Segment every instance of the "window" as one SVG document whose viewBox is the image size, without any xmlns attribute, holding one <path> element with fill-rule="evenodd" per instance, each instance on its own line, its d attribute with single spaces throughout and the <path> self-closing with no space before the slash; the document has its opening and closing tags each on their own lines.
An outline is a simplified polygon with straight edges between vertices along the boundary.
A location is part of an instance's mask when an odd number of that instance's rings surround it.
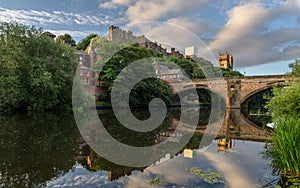
<svg viewBox="0 0 300 188">
<path fill-rule="evenodd" d="M 79 63 L 82 64 L 83 62 L 83 55 L 80 55 L 79 58 Z"/>
<path fill-rule="evenodd" d="M 83 70 L 80 70 L 80 75 L 83 75 Z"/>
<path fill-rule="evenodd" d="M 90 71 L 87 70 L 86 73 L 87 76 L 90 76 Z"/>
</svg>

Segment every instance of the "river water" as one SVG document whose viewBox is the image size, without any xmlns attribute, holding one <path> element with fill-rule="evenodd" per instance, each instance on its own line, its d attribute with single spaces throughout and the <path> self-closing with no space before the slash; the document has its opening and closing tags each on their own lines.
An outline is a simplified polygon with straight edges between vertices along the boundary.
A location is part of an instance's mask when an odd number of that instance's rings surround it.
<svg viewBox="0 0 300 188">
<path fill-rule="evenodd" d="M 277 178 L 271 175 L 268 160 L 263 158 L 262 152 L 265 144 L 263 137 L 258 130 L 260 126 L 243 128 L 247 125 L 238 125 L 238 129 L 230 133 L 232 127 L 228 129 L 203 147 L 199 148 L 199 144 L 203 136 L 201 131 L 206 129 L 210 113 L 201 113 L 196 131 L 186 146 L 173 155 L 167 153 L 153 164 L 143 167 L 126 167 L 111 162 L 98 154 L 84 141 L 79 132 L 72 113 L 68 115 L 62 114 L 44 113 L 39 115 L 17 114 L 6 117 L 0 117 L 1 128 L 0 133 L 0 187 L 234 187 L 260 187 Z M 149 133 L 136 133 L 125 128 L 119 123 L 111 110 L 100 110 L 99 115 L 107 131 L 116 139 L 121 142 L 138 147 L 149 146 L 160 143 L 168 136 L 176 137 L 172 131 L 178 119 L 178 111 L 171 109 L 160 127 Z M 137 118 L 146 120 L 150 113 L 140 109 L 134 113 Z M 253 135 L 253 133 L 259 132 L 259 139 Z M 258 117 L 253 117 L 258 122 Z M 201 112 L 207 112 L 207 108 Z M 244 131 L 249 130 L 249 134 Z"/>
</svg>

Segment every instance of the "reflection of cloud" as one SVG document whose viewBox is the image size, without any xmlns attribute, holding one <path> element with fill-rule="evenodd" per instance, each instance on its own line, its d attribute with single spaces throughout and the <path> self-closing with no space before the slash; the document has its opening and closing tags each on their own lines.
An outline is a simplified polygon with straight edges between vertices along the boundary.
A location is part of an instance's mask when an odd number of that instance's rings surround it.
<svg viewBox="0 0 300 188">
<path fill-rule="evenodd" d="M 236 164 L 230 163 L 224 159 L 225 158 L 221 156 L 216 154 L 209 151 L 208 151 L 201 153 L 208 159 L 213 162 L 214 166 L 223 173 L 224 173 L 225 178 L 231 188 L 239 187 L 248 188 L 252 188 L 253 186 L 246 178 L 246 177 L 242 169 Z"/>
<path fill-rule="evenodd" d="M 183 160 L 182 156 L 179 156 L 172 159 L 162 163 L 160 163 L 157 165 L 151 166 L 145 169 L 144 172 L 135 174 L 128 177 L 128 180 L 125 187 L 135 187 L 138 185 L 141 187 L 150 187 L 150 181 L 154 178 L 158 178 L 162 181 L 157 185 L 163 188 L 166 183 L 171 183 L 171 184 L 176 186 L 177 187 L 191 187 L 189 186 L 182 186 L 188 184 L 189 184 L 189 182 L 193 182 L 194 175 L 188 171 L 187 166 L 187 161 Z"/>
<path fill-rule="evenodd" d="M 47 187 L 99 187 L 108 185 L 108 184 L 112 187 L 117 187 L 121 185 L 121 184 L 116 182 L 112 182 L 108 179 L 108 175 L 107 172 L 103 171 L 95 172 L 90 172 L 85 169 L 80 165 L 76 164 L 72 170 L 60 177 L 54 178 L 48 182 L 47 183 Z"/>
</svg>

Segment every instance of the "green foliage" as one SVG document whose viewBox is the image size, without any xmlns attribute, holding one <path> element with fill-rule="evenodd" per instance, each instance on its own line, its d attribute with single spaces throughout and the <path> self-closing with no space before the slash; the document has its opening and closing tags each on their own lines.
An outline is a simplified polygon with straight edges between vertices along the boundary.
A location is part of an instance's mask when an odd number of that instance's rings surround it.
<svg viewBox="0 0 300 188">
<path fill-rule="evenodd" d="M 41 30 L 20 25 L 16 23 L 0 23 L 0 70 L 0 112 L 16 109 L 20 109 L 47 110 L 57 108 L 71 107 L 71 98 L 72 84 L 74 73 L 76 66 L 75 58 L 73 55 L 73 51 L 68 47 L 55 42 L 45 35 L 43 35 Z"/>
<path fill-rule="evenodd" d="M 161 183 L 161 178 L 158 177 L 150 180 L 150 185 L 157 185 Z"/>
<path fill-rule="evenodd" d="M 86 49 L 89 45 L 92 39 L 98 36 L 97 34 L 91 34 L 89 35 L 83 39 L 79 42 L 78 43 L 76 47 L 77 50 L 86 50 Z"/>
<path fill-rule="evenodd" d="M 284 88 L 275 88 L 274 91 L 274 96 L 269 102 L 266 106 L 271 112 L 274 119 L 275 118 L 286 117 L 299 118 L 300 116 L 300 94 L 299 96 L 300 90 L 300 82 L 298 79 L 297 81 L 289 86 L 288 86 Z"/>
<path fill-rule="evenodd" d="M 66 33 L 66 34 L 58 36 L 56 39 L 57 42 L 64 44 L 68 44 L 68 45 L 73 47 L 76 46 L 76 42 L 75 41 L 72 37 L 71 35 Z"/>
<path fill-rule="evenodd" d="M 299 133 L 300 131 L 300 80 L 296 79 L 291 85 L 283 88 L 274 88 L 274 96 L 269 102 L 266 106 L 271 111 L 272 115 L 275 125 L 273 136 L 273 143 L 268 144 L 264 152 L 266 156 L 271 158 L 271 163 L 274 172 L 281 173 L 284 187 L 288 186 L 292 186 L 296 187 L 300 185 L 300 151 L 298 146 L 300 141 Z M 300 67 L 299 60 L 296 60 L 295 63 L 289 65 L 292 69 L 292 75 L 296 76 L 296 78 L 300 76 Z"/>
<path fill-rule="evenodd" d="M 222 72 L 224 78 L 225 77 L 230 77 L 239 76 L 243 76 L 243 74 L 242 74 L 238 71 L 234 71 L 229 69 L 221 68 L 220 68 Z"/>
<path fill-rule="evenodd" d="M 134 45 L 125 46 L 124 44 L 120 44 L 112 42 L 102 38 L 99 38 L 93 43 L 96 48 L 101 48 L 99 55 L 102 59 L 96 63 L 94 68 L 96 71 L 102 68 L 99 74 L 99 79 L 104 82 L 107 86 L 110 94 L 112 90 L 113 84 L 121 82 L 124 87 L 120 88 L 114 88 L 120 93 L 126 93 L 130 92 L 130 105 L 133 106 L 139 106 L 148 105 L 151 100 L 155 98 L 160 98 L 168 104 L 170 101 L 168 85 L 156 78 L 145 79 L 137 83 L 131 91 L 129 91 L 126 85 L 132 79 L 136 77 L 137 73 L 143 73 L 149 75 L 154 75 L 154 70 L 151 62 L 151 57 L 154 57 L 154 54 L 152 50 L 145 48 L 141 48 Z M 127 66 L 136 61 L 140 60 L 150 58 L 146 66 L 144 64 L 136 68 L 138 70 L 124 70 Z M 123 71 L 127 72 L 130 77 L 123 78 L 117 77 Z M 152 67 L 153 71 L 150 71 Z"/>
<path fill-rule="evenodd" d="M 210 184 L 223 183 L 224 185 L 225 181 L 225 178 L 223 174 L 216 172 L 210 169 L 205 170 L 197 167 L 194 167 L 190 169 L 190 172 L 195 175 L 199 177 L 206 182 Z"/>
<path fill-rule="evenodd" d="M 277 118 L 275 125 L 273 136 L 273 142 L 266 145 L 266 148 L 264 152 L 265 156 L 271 158 L 271 165 L 274 173 L 281 174 L 288 184 L 300 184 L 300 152 L 299 147 L 300 139 L 299 135 L 300 131 L 300 118 Z"/>
<path fill-rule="evenodd" d="M 289 86 L 282 88 L 275 88 L 274 91 L 274 97 L 270 99 L 269 103 L 265 106 L 271 111 L 273 118 L 290 117 L 295 118 L 299 118 L 300 116 L 300 82 L 299 78 L 300 74 L 300 61 L 296 59 L 295 63 L 293 63 L 289 65 L 292 69 L 292 75 L 296 76 L 296 80 Z"/>
<path fill-rule="evenodd" d="M 289 68 L 291 68 L 292 69 L 292 73 L 291 74 L 299 77 L 300 75 L 300 60 L 295 60 L 295 62 L 290 64 L 289 63 Z"/>
</svg>

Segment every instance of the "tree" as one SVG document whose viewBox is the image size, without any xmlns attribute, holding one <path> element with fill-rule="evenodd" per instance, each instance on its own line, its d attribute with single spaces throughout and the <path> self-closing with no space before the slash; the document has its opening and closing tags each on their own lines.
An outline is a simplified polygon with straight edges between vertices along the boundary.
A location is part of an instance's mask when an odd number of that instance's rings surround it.
<svg viewBox="0 0 300 188">
<path fill-rule="evenodd" d="M 292 71 L 291 75 L 293 75 L 297 77 L 296 81 L 289 86 L 282 88 L 275 88 L 274 91 L 274 97 L 270 99 L 269 103 L 267 104 L 267 108 L 271 111 L 273 119 L 274 118 L 289 117 L 296 118 L 300 118 L 300 94 L 299 96 L 300 90 L 300 82 L 299 78 L 300 74 L 300 67 L 299 60 L 296 60 L 295 63 L 290 64 L 290 67 L 292 67 Z"/>
<path fill-rule="evenodd" d="M 242 74 L 238 71 L 234 71 L 229 69 L 221 68 L 222 73 L 224 77 L 230 77 L 239 76 L 243 76 L 243 74 Z"/>
<path fill-rule="evenodd" d="M 118 83 L 122 82 L 125 87 L 121 88 L 115 88 L 118 93 L 126 93 L 130 92 L 130 106 L 140 106 L 147 105 L 154 98 L 159 98 L 163 99 L 166 103 L 170 102 L 169 92 L 167 83 L 163 82 L 157 78 L 153 78 L 145 79 L 136 84 L 134 88 L 130 91 L 128 91 L 125 85 L 132 79 L 136 76 L 137 71 L 144 74 L 153 76 L 155 73 L 151 60 L 155 55 L 151 49 L 145 48 L 141 48 L 134 44 L 127 46 L 124 44 L 120 44 L 100 38 L 92 44 L 98 48 L 100 48 L 99 55 L 101 58 L 101 60 L 97 62 L 94 68 L 97 71 L 99 71 L 99 67 L 103 67 L 99 74 L 99 80 L 103 81 L 107 85 L 109 90 L 109 94 L 111 94 L 112 88 L 114 83 Z M 148 65 L 144 64 L 137 68 L 139 70 L 126 70 L 131 71 L 125 81 L 118 77 L 118 76 L 124 69 L 126 67 L 132 63 L 139 60 L 144 59 L 148 57 L 147 64 Z"/>
<path fill-rule="evenodd" d="M 56 41 L 63 44 L 67 44 L 73 47 L 76 46 L 76 42 L 75 41 L 70 34 L 65 34 L 63 35 L 59 35 L 56 39 Z"/>
<path fill-rule="evenodd" d="M 71 105 L 71 95 L 73 79 L 75 73 L 76 65 L 75 57 L 72 50 L 67 46 L 55 42 L 47 36 L 42 34 L 42 30 L 31 27 L 24 26 L 17 23 L 0 23 L 0 96 L 0 112 L 18 109 L 48 110 L 66 107 Z"/>
<path fill-rule="evenodd" d="M 86 50 L 86 49 L 89 45 L 92 39 L 96 37 L 98 37 L 98 35 L 96 34 L 91 34 L 89 35 L 83 39 L 79 42 L 78 43 L 76 47 L 76 49 L 81 50 Z"/>
<path fill-rule="evenodd" d="M 291 74 L 299 77 L 300 75 L 300 60 L 295 60 L 295 62 L 290 64 L 289 63 L 289 68 L 293 69 L 292 70 Z"/>
</svg>

